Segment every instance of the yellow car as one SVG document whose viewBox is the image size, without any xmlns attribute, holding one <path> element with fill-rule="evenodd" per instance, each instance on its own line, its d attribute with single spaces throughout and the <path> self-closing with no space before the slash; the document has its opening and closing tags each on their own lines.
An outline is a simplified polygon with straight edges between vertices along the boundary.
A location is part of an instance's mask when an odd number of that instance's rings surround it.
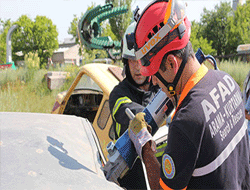
<svg viewBox="0 0 250 190">
<path fill-rule="evenodd" d="M 81 67 L 80 70 L 72 84 L 68 90 L 60 93 L 57 95 L 55 103 L 52 110 L 52 114 L 61 114 L 74 115 L 86 118 L 92 123 L 93 127 L 98 139 L 96 139 L 101 147 L 99 147 L 102 151 L 104 155 L 100 155 L 103 162 L 106 163 L 108 153 L 106 147 L 110 141 L 113 141 L 114 137 L 113 129 L 111 129 L 112 123 L 112 118 L 110 113 L 109 104 L 109 97 L 110 93 L 114 87 L 123 79 L 122 74 L 122 68 L 118 66 L 106 64 L 98 63 L 90 63 L 92 64 L 87 64 Z"/>
</svg>

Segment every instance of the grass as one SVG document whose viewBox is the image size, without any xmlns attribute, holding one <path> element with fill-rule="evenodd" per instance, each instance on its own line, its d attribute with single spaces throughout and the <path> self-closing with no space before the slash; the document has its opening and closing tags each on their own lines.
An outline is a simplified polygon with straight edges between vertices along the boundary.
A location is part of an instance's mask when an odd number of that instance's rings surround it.
<svg viewBox="0 0 250 190">
<path fill-rule="evenodd" d="M 10 69 L 1 71 L 0 74 L 0 112 L 24 112 L 47 113 L 51 113 L 51 111 L 55 102 L 56 95 L 60 92 L 68 89 L 80 68 L 71 66 L 73 67 L 67 67 L 63 68 L 63 71 L 67 71 L 71 73 L 71 75 L 67 79 L 64 85 L 60 89 L 52 90 L 48 89 L 44 76 L 48 71 L 44 69 L 38 70 L 29 70 L 21 68 L 15 71 Z"/>
<path fill-rule="evenodd" d="M 223 61 L 218 65 L 219 69 L 226 72 L 231 75 L 238 84 L 240 87 L 242 91 L 243 88 L 243 84 L 245 79 L 247 75 L 250 70 L 250 63 L 247 63 L 239 61 Z"/>
<path fill-rule="evenodd" d="M 24 82 L 18 81 L 14 83 L 8 83 L 0 92 L 0 111 L 3 112 L 3 111 L 8 112 L 29 112 L 46 113 L 50 113 L 52 109 L 54 102 L 54 94 L 52 93 L 41 95 L 43 96 L 39 95 L 34 91 L 30 91 L 30 86 L 26 85 Z"/>
<path fill-rule="evenodd" d="M 51 113 L 52 108 L 55 101 L 56 95 L 60 92 L 68 89 L 75 77 L 80 68 L 71 66 L 72 67 L 68 67 L 57 69 L 50 69 L 53 70 L 60 70 L 70 72 L 71 74 L 62 88 L 55 90 L 49 90 L 45 81 L 44 76 L 49 70 L 29 70 L 21 68 L 16 70 L 4 70 L 0 72 L 0 112 L 24 112 L 47 113 Z M 244 80 L 249 71 L 250 67 L 250 63 L 245 63 L 238 61 L 223 61 L 218 64 L 219 69 L 228 73 L 233 77 L 242 89 Z"/>
<path fill-rule="evenodd" d="M 239 61 L 220 61 L 222 62 L 217 63 L 218 69 L 225 72 L 232 76 L 239 86 L 240 86 L 241 90 L 243 89 L 243 84 L 246 77 L 250 69 L 250 63 L 247 63 Z M 209 69 L 213 69 L 213 67 L 210 63 L 206 61 L 205 64 Z"/>
</svg>

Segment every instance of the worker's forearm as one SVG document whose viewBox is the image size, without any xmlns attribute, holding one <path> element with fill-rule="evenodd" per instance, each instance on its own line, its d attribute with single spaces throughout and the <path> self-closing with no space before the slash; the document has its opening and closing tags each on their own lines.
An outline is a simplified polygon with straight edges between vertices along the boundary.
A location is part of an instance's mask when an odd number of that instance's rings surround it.
<svg viewBox="0 0 250 190">
<path fill-rule="evenodd" d="M 245 111 L 245 118 L 248 120 L 250 120 L 250 115 L 246 109 Z"/>
<path fill-rule="evenodd" d="M 159 182 L 160 176 L 160 164 L 154 154 L 154 153 L 151 148 L 150 143 L 151 142 L 147 142 L 144 146 L 142 150 L 142 155 L 145 166 L 147 171 L 148 179 L 151 189 L 161 189 Z"/>
</svg>

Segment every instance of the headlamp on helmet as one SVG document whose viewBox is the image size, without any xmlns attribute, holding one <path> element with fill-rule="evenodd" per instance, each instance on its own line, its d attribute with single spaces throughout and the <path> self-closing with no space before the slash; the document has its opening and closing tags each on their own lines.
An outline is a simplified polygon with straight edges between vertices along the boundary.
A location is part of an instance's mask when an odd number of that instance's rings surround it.
<svg viewBox="0 0 250 190">
<path fill-rule="evenodd" d="M 132 45 L 128 45 L 134 43 L 134 37 L 133 39 L 131 38 L 127 38 L 127 35 L 134 35 L 134 31 L 136 24 L 136 22 L 134 22 L 130 24 L 125 33 L 123 38 L 122 53 L 122 58 L 130 59 L 135 60 L 136 60 L 135 53 L 134 54 L 134 49 L 129 47 Z"/>
<path fill-rule="evenodd" d="M 135 39 L 135 33 L 130 33 L 126 35 L 127 47 L 129 50 L 134 49 Z"/>
</svg>

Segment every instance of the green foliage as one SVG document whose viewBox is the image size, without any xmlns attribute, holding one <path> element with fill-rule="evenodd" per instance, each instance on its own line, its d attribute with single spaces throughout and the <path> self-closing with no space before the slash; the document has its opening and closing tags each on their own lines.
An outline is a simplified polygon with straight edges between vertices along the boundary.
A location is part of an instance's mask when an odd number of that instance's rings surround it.
<svg viewBox="0 0 250 190">
<path fill-rule="evenodd" d="M 83 52 L 83 64 L 90 63 L 95 59 L 98 58 L 106 58 L 107 56 L 107 54 L 105 50 L 97 50 L 99 49 L 90 50 L 84 49 Z"/>
<path fill-rule="evenodd" d="M 32 81 L 34 77 L 37 72 L 38 69 L 39 71 L 40 65 L 40 58 L 39 58 L 37 53 L 34 53 L 30 52 L 24 56 L 25 66 L 25 67 L 27 71 L 25 76 L 25 80 L 26 82 L 28 81 Z"/>
<path fill-rule="evenodd" d="M 112 32 L 112 29 L 109 23 L 105 23 L 105 25 L 103 27 L 103 31 L 101 35 L 102 36 L 110 36 L 112 40 L 114 40 L 115 42 L 115 40 L 119 41 L 121 40 L 116 38 L 118 37 Z"/>
<path fill-rule="evenodd" d="M 27 90 L 34 93 L 38 96 L 42 97 L 50 94 L 50 92 L 51 92 L 47 86 L 47 83 L 44 76 L 48 71 L 44 69 L 39 69 L 41 70 L 29 70 L 29 73 L 33 72 L 32 75 L 33 75 L 32 79 L 30 79 L 27 83 Z"/>
<path fill-rule="evenodd" d="M 245 4 L 241 5 L 238 5 L 236 11 L 231 8 L 230 3 L 223 2 L 218 5 L 216 5 L 214 10 L 210 11 L 204 9 L 204 13 L 202 15 L 201 21 L 199 24 L 199 30 L 203 38 L 208 40 L 209 43 L 212 43 L 212 48 L 216 50 L 216 53 L 213 55 L 221 56 L 225 55 L 236 54 L 237 47 L 241 44 L 250 43 L 250 0 L 247 0 Z"/>
<path fill-rule="evenodd" d="M 58 90 L 56 90 L 60 92 L 68 90 L 71 85 L 73 82 L 75 78 L 79 71 L 79 67 L 71 65 L 68 65 L 62 70 L 69 73 L 67 74 L 66 79 L 66 80 L 63 86 Z"/>
<path fill-rule="evenodd" d="M 242 5 L 238 5 L 236 11 L 234 12 L 234 16 L 231 16 L 230 19 L 228 35 L 228 41 L 229 41 L 228 45 L 225 49 L 226 54 L 235 53 L 238 45 L 243 44 L 250 43 L 250 1 L 248 0 L 246 3 L 241 6 Z"/>
<path fill-rule="evenodd" d="M 224 71 L 229 74 L 231 75 L 241 88 L 242 90 L 243 88 L 243 84 L 246 77 L 249 71 L 250 66 L 249 63 L 242 62 L 238 60 L 237 61 L 233 60 L 223 60 L 218 66 L 220 70 Z"/>
<path fill-rule="evenodd" d="M 127 5 L 128 9 L 128 12 L 125 14 L 118 15 L 109 19 L 109 22 L 111 27 L 111 31 L 113 32 L 117 39 L 121 40 L 122 39 L 125 32 L 130 23 L 131 23 L 132 19 L 132 15 L 131 6 L 132 0 L 105 0 L 105 3 L 112 3 L 114 7 L 122 6 Z"/>
<path fill-rule="evenodd" d="M 57 38 L 58 34 L 56 27 L 52 22 L 51 20 L 44 16 L 36 16 L 35 21 L 32 21 L 27 15 L 23 15 L 13 24 L 17 24 L 19 26 L 15 32 L 13 33 L 12 40 L 12 49 L 13 53 L 16 52 L 22 51 L 24 55 L 29 53 L 30 52 L 37 52 L 40 59 L 40 67 L 42 67 L 42 65 L 46 65 L 47 61 L 48 58 L 52 56 L 54 50 L 56 50 L 59 46 Z M 14 61 L 20 59 L 15 55 L 13 55 L 13 59 Z"/>
<path fill-rule="evenodd" d="M 54 96 L 55 98 L 55 93 L 49 93 L 51 94 L 41 96 L 34 92 L 29 91 L 29 87 L 25 83 L 18 81 L 14 82 L 16 83 L 8 83 L 5 87 L 4 89 L 0 89 L 0 112 L 26 112 L 47 113 L 51 113 L 52 108 L 55 101 Z"/>
<path fill-rule="evenodd" d="M 225 2 L 223 2 L 219 4 L 221 5 L 216 5 L 214 10 L 210 11 L 208 11 L 205 7 L 204 9 L 204 13 L 202 14 L 201 23 L 201 30 L 203 38 L 207 38 L 209 42 L 212 41 L 212 47 L 217 50 L 216 51 L 216 55 L 225 55 L 225 48 L 227 47 L 228 41 L 228 36 L 227 36 L 229 28 L 228 27 L 230 21 L 229 20 L 229 16 L 233 15 L 233 11 L 230 5 L 230 3 Z"/>
<path fill-rule="evenodd" d="M 37 16 L 35 19 L 33 31 L 34 49 L 32 50 L 37 51 L 40 58 L 40 60 L 43 65 L 46 64 L 49 57 L 52 57 L 53 53 L 53 51 L 57 49 L 59 46 L 57 38 L 58 37 L 58 33 L 55 25 L 53 25 L 52 20 L 47 18 L 44 16 Z"/>
<path fill-rule="evenodd" d="M 211 54 L 211 55 L 215 54 L 216 50 L 212 48 L 212 41 L 208 42 L 208 40 L 207 39 L 202 37 L 201 35 L 200 28 L 199 24 L 197 22 L 193 21 L 192 24 L 192 30 L 190 40 L 192 44 L 193 48 L 195 52 L 199 49 L 197 48 L 201 48 L 204 54 Z"/>
<path fill-rule="evenodd" d="M 78 15 L 73 15 L 74 17 L 70 24 L 70 27 L 68 29 L 68 34 L 71 34 L 73 37 L 74 38 L 76 39 L 76 43 L 80 42 L 79 41 L 78 34 L 78 24 L 80 19 L 76 16 Z"/>
<path fill-rule="evenodd" d="M 0 86 L 1 90 L 7 83 L 13 83 L 19 80 L 20 81 L 24 81 L 25 79 L 25 77 L 27 73 L 27 69 L 21 68 L 20 68 L 16 70 L 14 70 L 9 68 L 7 69 L 1 70 L 0 75 Z"/>
<path fill-rule="evenodd" d="M 238 34 L 239 37 L 242 38 L 242 43 L 250 43 L 250 0 L 247 0 L 245 4 L 238 6 L 236 12 L 235 10 L 235 14 L 233 26 L 235 26 L 235 30 Z"/>
<path fill-rule="evenodd" d="M 31 19 L 26 15 L 22 15 L 15 24 L 19 25 L 18 26 L 18 27 L 12 35 L 12 49 L 13 53 L 22 51 L 24 56 L 26 54 L 27 54 L 32 51 L 34 47 L 32 39 L 33 35 L 33 33 L 32 29 L 34 24 L 33 23 Z M 13 55 L 13 59 L 14 61 L 18 60 L 18 57 L 15 55 Z M 24 57 L 20 58 L 23 59 L 23 58 Z"/>
<path fill-rule="evenodd" d="M 39 58 L 37 53 L 34 53 L 30 52 L 24 56 L 25 65 L 26 65 L 28 69 L 33 69 L 38 70 L 40 67 L 40 58 Z"/>
<path fill-rule="evenodd" d="M 7 69 L 0 72 L 0 112 L 4 111 L 18 112 L 28 112 L 47 113 L 51 113 L 52 108 L 55 101 L 56 95 L 60 92 L 68 89 L 75 78 L 79 70 L 79 67 L 73 66 L 66 66 L 66 67 L 56 69 L 62 71 L 66 71 L 70 73 L 67 77 L 66 81 L 63 86 L 59 89 L 52 90 L 52 91 L 48 89 L 46 81 L 44 75 L 49 71 L 44 69 L 36 70 L 24 68 L 18 68 L 17 70 Z M 32 75 L 31 72 L 35 72 Z"/>
</svg>

